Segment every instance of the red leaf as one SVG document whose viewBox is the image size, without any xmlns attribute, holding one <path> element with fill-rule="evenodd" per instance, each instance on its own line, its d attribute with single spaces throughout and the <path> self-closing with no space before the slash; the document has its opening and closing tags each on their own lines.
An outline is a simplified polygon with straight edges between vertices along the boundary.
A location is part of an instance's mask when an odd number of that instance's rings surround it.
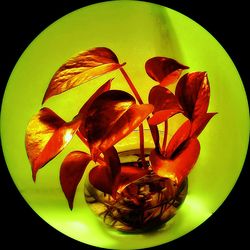
<svg viewBox="0 0 250 250">
<path fill-rule="evenodd" d="M 169 142 L 168 145 L 166 152 L 166 158 L 171 158 L 171 157 L 175 152 L 176 149 L 186 140 L 187 140 L 190 134 L 191 124 L 189 120 L 187 120 L 187 121 L 183 123 L 181 127 L 177 130 Z"/>
<path fill-rule="evenodd" d="M 182 108 L 181 108 L 175 95 L 169 90 L 168 89 L 161 86 L 154 86 L 151 90 L 149 94 L 149 103 L 154 105 L 153 118 L 152 116 L 149 120 L 149 124 L 152 125 L 156 125 L 166 120 L 177 113 L 183 112 Z"/>
<path fill-rule="evenodd" d="M 150 125 L 157 125 L 167 120 L 171 117 L 178 113 L 182 113 L 183 112 L 179 109 L 171 109 L 169 110 L 162 110 L 155 113 L 154 114 L 148 121 Z"/>
<path fill-rule="evenodd" d="M 199 135 L 203 130 L 206 126 L 207 124 L 214 115 L 218 113 L 205 113 L 201 115 L 196 118 L 192 123 L 192 125 L 190 137 L 198 137 Z"/>
<path fill-rule="evenodd" d="M 86 116 L 85 127 L 84 127 L 87 138 L 90 144 L 95 143 L 101 139 L 107 131 L 108 128 L 112 127 L 119 118 L 135 103 L 135 99 L 129 94 L 123 91 L 117 90 L 111 90 L 105 92 L 98 96 L 89 108 Z"/>
<path fill-rule="evenodd" d="M 92 79 L 117 69 L 124 65 L 120 65 L 116 56 L 111 50 L 107 48 L 99 47 L 83 52 L 76 56 L 71 58 L 56 71 L 50 82 L 43 99 L 43 103 L 49 98 L 55 95 L 57 95 L 70 89 L 86 82 Z"/>
<path fill-rule="evenodd" d="M 68 201 L 68 203 L 71 210 L 72 208 L 76 190 L 79 183 L 87 166 L 91 160 L 91 156 L 88 154 L 84 152 L 79 151 L 75 151 L 70 153 L 69 153 L 64 160 L 61 166 L 60 173 L 60 181 L 62 189 Z"/>
<path fill-rule="evenodd" d="M 88 100 L 83 106 L 80 110 L 79 113 L 83 115 L 86 115 L 86 113 L 88 110 L 88 109 L 96 98 L 101 94 L 109 90 L 110 90 L 111 84 L 111 83 L 113 79 L 109 80 L 98 89 L 97 90 Z"/>
<path fill-rule="evenodd" d="M 199 141 L 195 138 L 191 138 L 184 144 L 182 149 L 175 156 L 170 159 L 168 159 L 164 157 L 154 150 L 153 149 L 150 155 L 150 159 L 154 172 L 158 175 L 166 178 L 170 178 L 173 181 L 180 185 L 182 182 L 187 176 L 191 170 L 194 166 L 198 158 L 200 150 L 200 146 Z"/>
<path fill-rule="evenodd" d="M 135 181 L 146 175 L 148 172 L 148 170 L 137 168 L 136 167 L 123 165 L 121 169 L 121 172 L 117 179 L 117 192 L 121 193 L 126 186 Z"/>
<path fill-rule="evenodd" d="M 89 108 L 98 96 L 107 91 L 110 90 L 111 83 L 113 79 L 111 79 L 104 84 L 93 94 L 83 106 L 80 110 L 78 115 L 82 121 L 82 123 L 79 129 L 80 132 L 84 138 L 86 138 L 85 129 L 85 121 L 87 114 Z"/>
<path fill-rule="evenodd" d="M 105 165 L 100 165 L 98 166 L 97 166 L 92 169 L 91 170 L 89 174 L 89 180 L 92 185 L 99 190 L 105 193 L 112 195 L 113 193 L 113 187 L 114 181 L 112 177 L 111 171 L 109 166 Z"/>
<path fill-rule="evenodd" d="M 79 121 L 75 120 L 69 123 L 67 123 L 48 108 L 44 108 L 39 111 L 39 113 L 32 118 L 27 127 L 26 132 L 25 142 L 27 154 L 29 159 L 32 166 L 32 171 L 33 179 L 35 182 L 37 171 L 41 168 L 58 154 L 70 141 L 73 135 L 76 131 L 80 125 Z"/>
<path fill-rule="evenodd" d="M 200 115 L 206 113 L 208 108 L 210 95 L 210 90 L 209 83 L 206 72 L 195 72 L 187 74 L 186 74 L 181 78 L 177 84 L 176 89 L 176 95 L 179 101 L 179 102 L 185 111 L 188 118 L 194 120 Z"/>
<path fill-rule="evenodd" d="M 85 130 L 86 137 L 89 143 L 90 148 L 92 153 L 93 150 L 97 150 L 98 146 L 101 144 L 102 140 L 108 132 L 125 112 L 135 103 L 135 99 L 129 94 L 123 91 L 117 90 L 111 90 L 105 92 L 98 96 L 89 108 L 86 115 L 85 126 L 80 129 Z"/>
<path fill-rule="evenodd" d="M 111 90 L 105 92 L 98 96 L 89 108 L 87 114 L 84 128 L 86 135 L 91 151 L 94 161 L 98 155 L 106 150 L 113 145 L 126 136 L 144 120 L 149 114 L 153 109 L 152 105 L 136 105 L 135 100 L 132 96 L 127 93 L 123 91 L 117 90 Z"/>
<path fill-rule="evenodd" d="M 120 160 L 117 152 L 115 148 L 111 147 L 103 153 L 104 155 L 105 164 L 101 164 L 101 165 L 94 168 L 90 171 L 89 178 L 91 184 L 96 188 L 100 190 L 105 193 L 107 193 L 114 196 L 115 197 L 117 187 L 116 186 L 116 181 L 120 173 L 121 169 Z"/>
<path fill-rule="evenodd" d="M 104 137 L 103 137 L 101 142 L 99 146 L 99 151 L 103 152 L 112 146 L 125 137 L 141 124 L 148 116 L 153 110 L 153 106 L 149 104 L 144 104 L 140 105 L 134 104 L 126 111 L 114 125 L 111 129 L 108 129 L 108 131 Z"/>
<path fill-rule="evenodd" d="M 90 171 L 89 178 L 91 184 L 96 188 L 101 191 L 105 193 L 107 193 L 115 197 L 117 193 L 121 193 L 124 188 L 131 183 L 146 175 L 148 171 L 143 169 L 137 168 L 130 166 L 122 166 L 121 169 L 120 173 L 114 178 L 112 177 L 111 170 L 110 166 L 106 165 L 101 165 L 94 168 Z"/>
<path fill-rule="evenodd" d="M 117 152 L 115 148 L 112 146 L 104 152 L 103 151 L 104 157 L 104 159 L 107 165 L 110 167 L 112 179 L 115 180 L 115 178 L 119 175 L 121 167 L 120 164 L 120 160 Z"/>
<path fill-rule="evenodd" d="M 174 82 L 179 78 L 181 74 L 184 69 L 190 68 L 186 66 L 179 63 L 175 60 L 170 58 L 164 57 L 155 57 L 150 59 L 146 62 L 145 67 L 147 74 L 154 80 L 159 82 L 162 86 L 166 86 Z"/>
<path fill-rule="evenodd" d="M 157 125 L 152 125 L 149 123 L 149 126 L 151 133 L 155 146 L 156 149 L 159 149 L 160 147 L 159 139 L 160 141 L 159 131 Z M 149 121 L 149 119 L 147 120 Z"/>
</svg>

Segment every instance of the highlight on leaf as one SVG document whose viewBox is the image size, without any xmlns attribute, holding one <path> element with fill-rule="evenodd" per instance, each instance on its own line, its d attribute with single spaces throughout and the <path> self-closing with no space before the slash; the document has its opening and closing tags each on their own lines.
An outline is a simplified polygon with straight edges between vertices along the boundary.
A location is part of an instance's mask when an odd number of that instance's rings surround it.
<svg viewBox="0 0 250 250">
<path fill-rule="evenodd" d="M 101 139 L 104 137 L 108 130 L 112 128 L 119 118 L 135 103 L 135 99 L 129 94 L 123 91 L 117 90 L 111 90 L 103 93 L 96 98 L 94 103 L 89 107 L 86 113 L 85 122 L 81 128 L 81 129 L 85 131 L 85 134 L 91 148 L 96 147 L 101 143 Z"/>
<path fill-rule="evenodd" d="M 175 82 L 180 76 L 183 70 L 188 69 L 189 67 L 182 64 L 171 58 L 163 57 L 154 57 L 146 61 L 145 67 L 147 74 L 154 80 L 160 83 L 160 85 L 164 87 L 170 84 Z"/>
<path fill-rule="evenodd" d="M 111 90 L 105 92 L 98 96 L 93 104 L 89 108 L 86 116 L 85 127 L 81 129 L 85 130 L 85 132 L 91 151 L 92 155 L 94 159 L 100 154 L 126 136 L 142 123 L 145 118 L 151 113 L 153 109 L 153 105 L 147 104 L 139 105 L 135 104 L 135 99 L 129 94 L 123 91 L 117 90 Z"/>
<path fill-rule="evenodd" d="M 60 180 L 61 186 L 69 205 L 70 209 L 73 209 L 73 203 L 77 187 L 82 177 L 87 166 L 91 160 L 91 156 L 88 154 L 84 152 L 78 151 L 73 151 L 67 155 L 62 164 L 60 170 Z"/>
<path fill-rule="evenodd" d="M 97 77 L 112 71 L 118 69 L 125 64 L 119 64 L 118 60 L 115 54 L 110 49 L 103 47 L 98 47 L 87 51 L 85 51 L 76 56 L 71 58 L 59 68 L 53 76 L 45 93 L 42 103 L 43 103 L 52 96 L 57 95 Z"/>
<path fill-rule="evenodd" d="M 80 121 L 74 121 L 67 123 L 57 115 L 53 111 L 48 108 L 42 108 L 37 115 L 32 118 L 29 123 L 26 130 L 25 143 L 27 154 L 31 164 L 32 168 L 32 173 L 34 182 L 36 179 L 36 175 L 37 171 L 41 168 L 57 155 L 58 153 L 62 151 L 65 146 L 69 143 L 72 137 L 80 125 Z"/>
<path fill-rule="evenodd" d="M 100 151 L 103 152 L 108 148 L 113 145 L 115 144 L 125 137 L 137 128 L 149 115 L 153 110 L 153 106 L 149 104 L 145 104 L 137 105 L 139 104 L 134 104 L 124 113 L 112 128 L 113 129 L 109 129 L 107 133 L 103 139 L 99 147 Z"/>
<path fill-rule="evenodd" d="M 180 185 L 192 169 L 197 161 L 200 151 L 200 146 L 199 142 L 197 138 L 191 138 L 186 141 L 178 151 L 174 153 L 170 159 L 163 157 L 157 150 L 152 150 L 150 155 L 150 159 L 154 172 L 158 175 L 163 177 L 168 178 Z"/>
</svg>

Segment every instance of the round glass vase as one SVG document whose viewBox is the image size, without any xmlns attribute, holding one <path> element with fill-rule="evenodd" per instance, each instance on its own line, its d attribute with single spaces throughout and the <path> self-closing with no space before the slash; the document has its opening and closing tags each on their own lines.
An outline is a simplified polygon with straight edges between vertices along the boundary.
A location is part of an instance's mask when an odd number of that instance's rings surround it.
<svg viewBox="0 0 250 250">
<path fill-rule="evenodd" d="M 187 193 L 188 185 L 187 179 L 179 186 L 169 179 L 158 176 L 151 170 L 147 175 L 129 184 L 121 193 L 117 193 L 116 200 L 110 195 L 97 189 L 89 182 L 88 177 L 85 183 L 85 189 L 84 193 L 86 202 L 92 211 L 107 225 L 120 231 L 134 233 L 138 233 L 157 229 L 173 217 L 185 198 Z M 142 165 L 140 157 L 140 149 L 132 149 L 118 153 L 122 164 L 131 165 L 139 168 Z M 150 149 L 145 149 L 146 162 L 150 170 L 150 164 L 149 157 Z"/>
</svg>

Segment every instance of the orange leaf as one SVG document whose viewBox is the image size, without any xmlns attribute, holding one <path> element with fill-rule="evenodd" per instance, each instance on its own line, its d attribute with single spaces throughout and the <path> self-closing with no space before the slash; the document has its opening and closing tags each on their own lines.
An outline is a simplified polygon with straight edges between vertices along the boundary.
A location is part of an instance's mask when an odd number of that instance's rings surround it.
<svg viewBox="0 0 250 250">
<path fill-rule="evenodd" d="M 170 73 L 160 82 L 160 86 L 166 87 L 167 86 L 172 83 L 173 83 L 180 77 L 183 70 L 184 69 L 178 69 Z"/>
<path fill-rule="evenodd" d="M 162 110 L 155 113 L 154 113 L 152 117 L 150 117 L 148 121 L 150 125 L 157 125 L 167 120 L 171 117 L 178 113 L 182 113 L 182 110 L 178 109 L 170 109 L 168 110 Z"/>
<path fill-rule="evenodd" d="M 166 152 L 166 157 L 169 158 L 174 154 L 176 149 L 186 140 L 187 140 L 190 134 L 191 124 L 189 120 L 187 120 L 187 121 L 183 123 L 181 127 L 177 130 L 169 142 L 168 145 Z"/>
<path fill-rule="evenodd" d="M 122 67 L 125 64 L 120 65 L 116 56 L 109 48 L 99 47 L 83 52 L 76 56 L 71 58 L 56 71 L 50 82 L 43 99 L 43 103 L 49 98 L 55 95 L 57 95 L 70 89 L 86 82 L 92 79 Z"/>
<path fill-rule="evenodd" d="M 70 141 L 73 135 L 79 127 L 80 123 L 77 119 L 69 123 L 67 123 L 48 108 L 42 108 L 37 115 L 32 118 L 29 123 L 26 130 L 25 144 L 28 157 L 32 166 L 32 172 L 34 182 L 35 180 L 37 171 L 41 168 L 58 154 Z"/>
<path fill-rule="evenodd" d="M 76 190 L 79 183 L 87 166 L 91 160 L 91 156 L 88 154 L 84 152 L 79 151 L 75 151 L 70 153 L 69 153 L 64 160 L 61 166 L 60 171 L 60 181 L 62 189 L 68 201 L 68 203 L 71 210 L 72 208 Z"/>
<path fill-rule="evenodd" d="M 186 66 L 179 63 L 175 60 L 170 58 L 164 57 L 153 57 L 146 62 L 145 67 L 147 74 L 154 80 L 159 82 L 163 87 L 175 82 L 180 76 L 182 72 L 185 68 L 186 69 L 190 68 Z"/>
<path fill-rule="evenodd" d="M 155 152 L 157 151 L 153 149 L 150 155 L 150 159 L 154 172 L 158 175 L 167 178 L 169 178 L 173 181 L 180 185 L 182 182 L 187 176 L 191 170 L 194 166 L 198 158 L 200 151 L 200 146 L 199 141 L 195 138 L 191 138 L 184 144 L 181 150 L 170 159 L 163 157 L 159 152 Z"/>
</svg>

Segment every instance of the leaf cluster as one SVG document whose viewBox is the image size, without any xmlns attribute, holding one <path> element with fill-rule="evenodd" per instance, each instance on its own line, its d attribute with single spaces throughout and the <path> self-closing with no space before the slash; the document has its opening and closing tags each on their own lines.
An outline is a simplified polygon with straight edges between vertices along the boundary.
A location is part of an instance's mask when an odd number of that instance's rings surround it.
<svg viewBox="0 0 250 250">
<path fill-rule="evenodd" d="M 86 168 L 90 162 L 94 161 L 96 165 L 89 173 L 89 179 L 92 185 L 98 189 L 115 197 L 128 185 L 153 171 L 160 176 L 169 178 L 180 185 L 194 166 L 200 151 L 200 144 L 197 138 L 209 121 L 217 113 L 208 113 L 210 90 L 208 78 L 206 72 L 181 73 L 189 68 L 171 58 L 161 57 L 150 58 L 145 64 L 145 71 L 157 84 L 151 88 L 148 97 L 148 103 L 144 104 L 136 88 L 124 69 L 126 63 L 120 64 L 114 52 L 107 48 L 99 47 L 81 53 L 71 58 L 56 71 L 49 84 L 42 101 L 43 105 L 50 98 L 87 82 L 95 78 L 115 70 L 120 70 L 132 91 L 134 96 L 124 91 L 116 89 L 111 89 L 113 79 L 109 80 L 96 90 L 70 122 L 66 122 L 52 110 L 44 106 L 29 122 L 26 132 L 25 142 L 27 154 L 31 164 L 33 180 L 36 181 L 36 173 L 64 149 L 75 135 L 79 137 L 85 145 L 89 148 L 89 152 L 79 151 L 74 151 L 68 154 L 62 163 L 60 170 L 60 184 L 72 210 L 73 203 L 76 190 Z M 138 127 L 140 132 L 140 146 L 142 166 L 137 166 L 121 164 L 115 145 Z M 150 165 L 145 164 L 143 124 L 147 120 L 155 146 L 151 151 L 150 158 Z M 168 141 L 168 120 L 177 114 L 181 114 L 186 118 L 185 122 L 178 128 L 172 138 Z M 160 140 L 158 125 L 164 123 L 164 139 Z M 175 94 L 166 87 L 171 84 L 176 84 Z"/>
</svg>

